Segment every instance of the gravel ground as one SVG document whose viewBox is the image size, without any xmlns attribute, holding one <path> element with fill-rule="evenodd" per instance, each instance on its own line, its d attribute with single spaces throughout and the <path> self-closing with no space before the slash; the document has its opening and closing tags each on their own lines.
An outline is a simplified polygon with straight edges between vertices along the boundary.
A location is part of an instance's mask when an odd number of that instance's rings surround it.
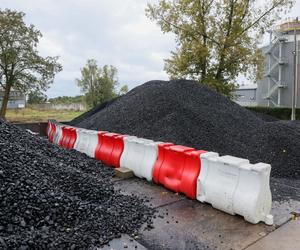
<svg viewBox="0 0 300 250">
<path fill-rule="evenodd" d="M 124 233 L 136 235 L 143 223 L 151 229 L 151 220 L 154 210 L 146 206 L 143 201 L 134 196 L 126 196 L 115 190 L 111 181 L 112 169 L 105 167 L 100 163 L 78 152 L 61 149 L 45 140 L 30 134 L 18 128 L 0 120 L 0 249 L 92 249 L 107 243 L 112 239 L 120 237 Z"/>
<path fill-rule="evenodd" d="M 278 121 L 272 122 L 268 119 L 263 119 L 255 114 L 213 91 L 192 81 L 182 80 L 175 81 L 151 81 L 135 88 L 125 95 L 101 107 L 97 106 L 97 112 L 87 114 L 70 123 L 79 127 L 101 130 L 133 135 L 159 141 L 171 142 L 206 150 L 218 152 L 222 155 L 228 154 L 249 159 L 252 163 L 263 162 L 272 164 L 272 177 L 300 178 L 300 128 L 298 123 L 286 123 Z"/>
</svg>

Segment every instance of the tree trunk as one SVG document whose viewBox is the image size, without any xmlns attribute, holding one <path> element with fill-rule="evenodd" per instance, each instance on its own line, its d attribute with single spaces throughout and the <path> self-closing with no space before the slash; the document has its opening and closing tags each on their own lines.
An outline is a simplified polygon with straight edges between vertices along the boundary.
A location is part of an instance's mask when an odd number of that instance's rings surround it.
<svg viewBox="0 0 300 250">
<path fill-rule="evenodd" d="M 5 118 L 7 106 L 9 98 L 9 96 L 12 84 L 11 83 L 7 83 L 5 88 L 4 90 L 4 94 L 1 107 L 0 114 L 0 118 Z"/>
</svg>

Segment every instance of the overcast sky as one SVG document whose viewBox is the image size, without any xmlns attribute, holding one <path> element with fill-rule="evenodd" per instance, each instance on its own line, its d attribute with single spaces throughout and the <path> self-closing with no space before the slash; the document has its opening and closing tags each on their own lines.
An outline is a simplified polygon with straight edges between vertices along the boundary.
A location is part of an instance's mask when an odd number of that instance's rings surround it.
<svg viewBox="0 0 300 250">
<path fill-rule="evenodd" d="M 159 0 L 0 0 L 1 8 L 9 8 L 18 10 L 26 13 L 25 22 L 34 24 L 43 34 L 39 47 L 41 54 L 45 56 L 58 56 L 64 70 L 56 75 L 54 83 L 46 94 L 50 97 L 65 95 L 78 95 L 80 91 L 75 83 L 75 78 L 80 78 L 80 68 L 84 66 L 87 60 L 92 58 L 97 60 L 99 65 L 110 64 L 118 68 L 118 76 L 120 84 L 127 84 L 130 89 L 149 80 L 158 79 L 169 79 L 163 69 L 163 59 L 168 57 L 170 53 L 175 47 L 174 37 L 169 34 L 163 34 L 158 26 L 145 17 L 146 2 L 155 3 Z M 297 0 L 290 16 L 295 16 L 300 13 L 300 0 Z"/>
</svg>

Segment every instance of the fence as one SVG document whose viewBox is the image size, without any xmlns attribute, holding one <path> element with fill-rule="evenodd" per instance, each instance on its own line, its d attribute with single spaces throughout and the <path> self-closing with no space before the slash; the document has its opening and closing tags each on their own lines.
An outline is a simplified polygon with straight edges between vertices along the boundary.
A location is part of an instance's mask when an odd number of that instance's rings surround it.
<svg viewBox="0 0 300 250">
<path fill-rule="evenodd" d="M 43 104 L 36 104 L 31 106 L 35 109 L 42 110 L 71 110 L 80 111 L 84 111 L 87 109 L 85 104 L 81 103 L 62 104 L 56 104 L 47 103 Z"/>
</svg>

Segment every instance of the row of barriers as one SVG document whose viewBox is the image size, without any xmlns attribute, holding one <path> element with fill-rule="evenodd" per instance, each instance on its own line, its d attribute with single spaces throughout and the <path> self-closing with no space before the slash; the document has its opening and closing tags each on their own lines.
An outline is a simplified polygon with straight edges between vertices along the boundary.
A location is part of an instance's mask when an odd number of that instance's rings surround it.
<svg viewBox="0 0 300 250">
<path fill-rule="evenodd" d="M 263 163 L 251 164 L 248 160 L 231 156 L 221 156 L 217 153 L 200 150 L 171 143 L 159 142 L 142 138 L 103 131 L 97 131 L 79 128 L 58 123 L 53 120 L 48 120 L 47 134 L 49 141 L 55 144 L 68 149 L 74 149 L 98 160 L 109 166 L 117 168 L 121 167 L 125 167 L 133 171 L 134 175 L 140 178 L 144 178 L 155 183 L 160 184 L 172 191 L 185 194 L 189 199 L 196 199 L 201 202 L 210 203 L 213 207 L 233 215 L 237 214 L 243 216 L 247 221 L 255 224 L 262 221 L 269 225 L 273 225 L 273 217 L 270 213 L 272 201 L 271 193 L 269 184 L 271 165 Z"/>
</svg>

